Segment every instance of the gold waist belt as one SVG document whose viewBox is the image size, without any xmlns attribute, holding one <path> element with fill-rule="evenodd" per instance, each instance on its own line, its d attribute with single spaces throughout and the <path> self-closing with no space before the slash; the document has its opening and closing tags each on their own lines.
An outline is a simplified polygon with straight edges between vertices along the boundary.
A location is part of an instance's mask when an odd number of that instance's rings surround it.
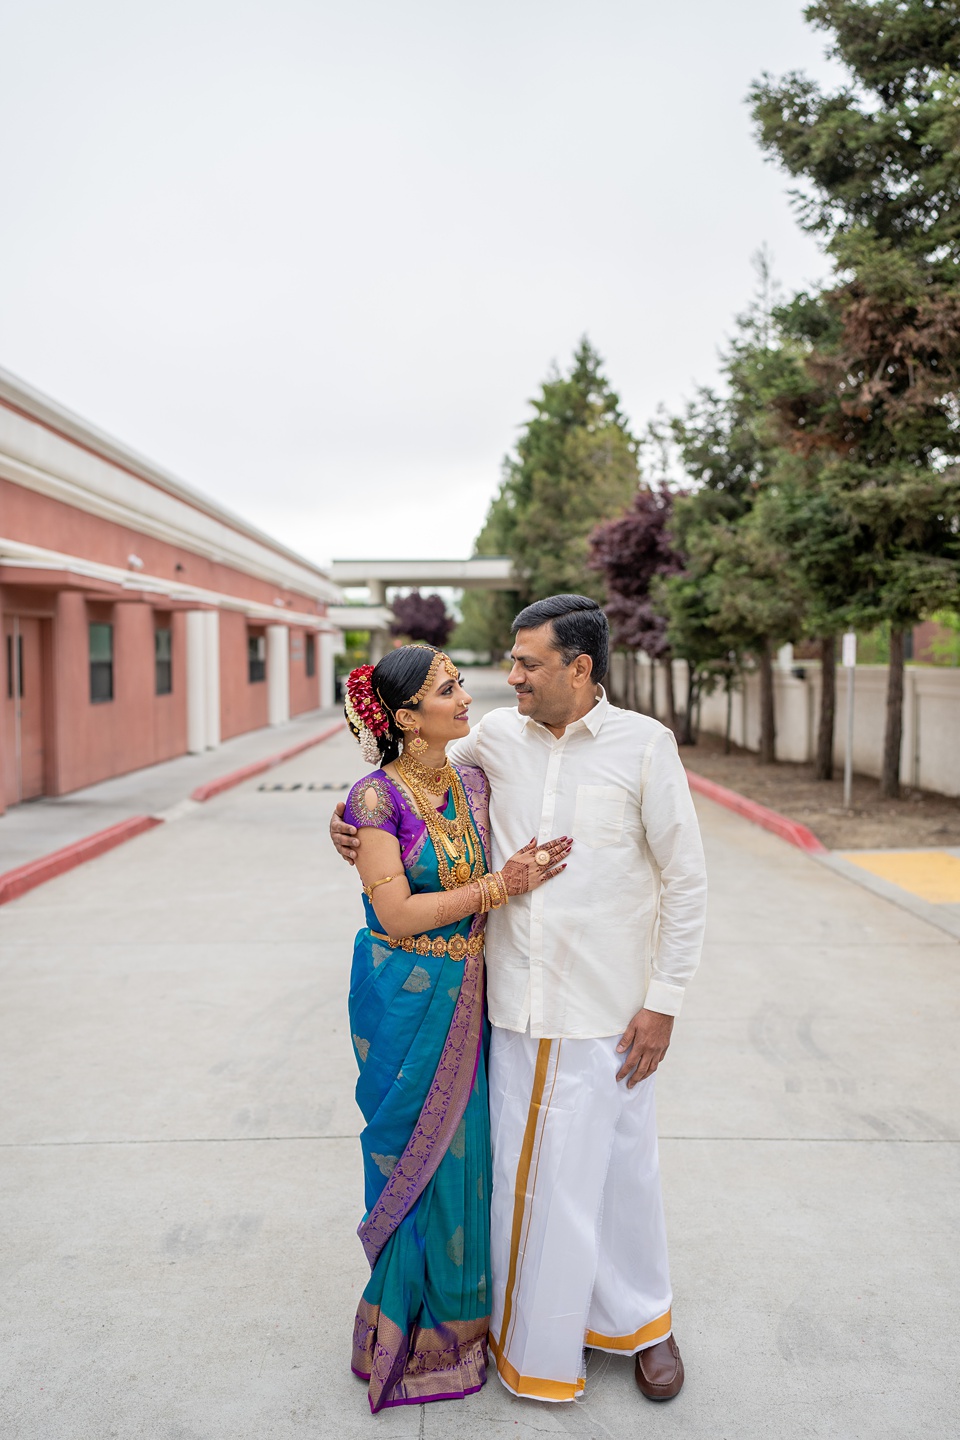
<svg viewBox="0 0 960 1440">
<path fill-rule="evenodd" d="M 431 955 L 438 959 L 447 956 L 457 962 L 463 961 L 467 955 L 475 957 L 482 953 L 484 946 L 483 933 L 476 934 L 468 938 L 460 934 L 455 935 L 447 941 L 441 937 L 433 938 L 426 935 L 404 937 L 398 940 L 370 930 L 372 938 L 386 943 L 393 949 L 399 948 L 408 953 L 415 953 L 421 956 Z"/>
</svg>

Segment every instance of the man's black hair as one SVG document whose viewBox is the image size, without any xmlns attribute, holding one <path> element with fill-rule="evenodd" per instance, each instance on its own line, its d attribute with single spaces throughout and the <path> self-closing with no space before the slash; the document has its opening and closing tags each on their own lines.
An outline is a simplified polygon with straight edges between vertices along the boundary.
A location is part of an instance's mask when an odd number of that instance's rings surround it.
<svg viewBox="0 0 960 1440">
<path fill-rule="evenodd" d="M 538 628 L 551 622 L 554 646 L 561 654 L 563 665 L 569 665 L 582 653 L 592 660 L 592 680 L 599 682 L 607 672 L 609 661 L 609 626 L 605 615 L 597 602 L 585 596 L 576 594 L 561 594 L 551 596 L 527 606 L 515 617 L 512 627 L 514 632 L 527 628 Z"/>
</svg>

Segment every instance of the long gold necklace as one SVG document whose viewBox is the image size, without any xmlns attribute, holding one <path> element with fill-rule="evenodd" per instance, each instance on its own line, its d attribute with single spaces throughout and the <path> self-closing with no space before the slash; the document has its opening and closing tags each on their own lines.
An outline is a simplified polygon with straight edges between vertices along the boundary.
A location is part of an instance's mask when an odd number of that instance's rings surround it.
<svg viewBox="0 0 960 1440">
<path fill-rule="evenodd" d="M 410 764 L 401 757 L 397 763 L 398 772 L 415 800 L 437 855 L 440 882 L 444 890 L 452 890 L 483 873 L 483 858 L 468 822 L 469 809 L 462 783 L 452 766 L 442 767 L 450 772 L 449 788 L 454 798 L 455 819 L 451 820 L 439 814 L 430 795 L 411 770 Z"/>
</svg>

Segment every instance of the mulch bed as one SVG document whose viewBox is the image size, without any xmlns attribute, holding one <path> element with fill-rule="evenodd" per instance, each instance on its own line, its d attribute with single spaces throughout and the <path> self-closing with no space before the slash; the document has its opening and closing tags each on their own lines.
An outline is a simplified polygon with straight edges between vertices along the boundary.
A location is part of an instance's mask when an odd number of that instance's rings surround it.
<svg viewBox="0 0 960 1440">
<path fill-rule="evenodd" d="M 732 745 L 730 754 L 725 756 L 723 738 L 703 733 L 695 746 L 681 746 L 681 756 L 687 768 L 807 826 L 830 849 L 839 850 L 960 847 L 960 800 L 928 792 L 903 788 L 899 801 L 880 798 L 877 779 L 854 774 L 851 811 L 843 809 L 842 766 L 829 783 L 813 779 L 813 766 L 784 762 L 760 766 L 755 754 Z"/>
</svg>

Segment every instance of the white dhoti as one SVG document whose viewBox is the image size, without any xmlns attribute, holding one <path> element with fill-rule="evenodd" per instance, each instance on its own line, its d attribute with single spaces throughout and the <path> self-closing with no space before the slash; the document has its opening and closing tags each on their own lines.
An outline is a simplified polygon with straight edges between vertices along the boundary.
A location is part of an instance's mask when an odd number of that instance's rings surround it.
<svg viewBox="0 0 960 1440">
<path fill-rule="evenodd" d="M 515 1394 L 550 1401 L 574 1400 L 585 1387 L 584 1346 L 628 1355 L 654 1344 L 671 1334 L 671 1296 L 661 1195 L 655 1113 L 655 1075 L 630 1090 L 615 1078 L 623 1058 L 615 1054 L 619 1038 L 543 1040 L 493 1027 L 489 1069 L 493 1171 L 491 1219 L 492 1305 L 490 1343 L 501 1381 Z"/>
</svg>

